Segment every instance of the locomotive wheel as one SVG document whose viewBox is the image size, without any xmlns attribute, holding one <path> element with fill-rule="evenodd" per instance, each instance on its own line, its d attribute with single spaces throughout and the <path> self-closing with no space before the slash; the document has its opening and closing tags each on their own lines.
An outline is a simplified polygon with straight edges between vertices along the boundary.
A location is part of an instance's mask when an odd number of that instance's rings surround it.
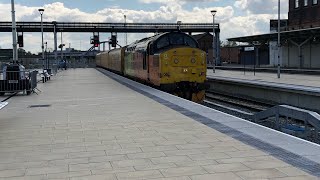
<svg viewBox="0 0 320 180">
<path fill-rule="evenodd" d="M 31 93 L 31 91 L 26 91 L 27 95 L 30 95 Z"/>
</svg>

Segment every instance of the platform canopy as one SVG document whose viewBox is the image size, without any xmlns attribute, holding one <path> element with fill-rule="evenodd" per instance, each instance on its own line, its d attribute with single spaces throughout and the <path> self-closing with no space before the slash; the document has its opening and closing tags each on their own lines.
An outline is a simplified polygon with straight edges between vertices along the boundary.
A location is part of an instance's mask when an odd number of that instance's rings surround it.
<svg viewBox="0 0 320 180">
<path fill-rule="evenodd" d="M 316 27 L 318 28 L 312 28 L 295 30 L 287 31 L 283 31 L 280 33 L 281 37 L 281 41 L 291 39 L 306 39 L 312 37 L 320 37 L 320 27 Z M 278 35 L 278 33 L 276 32 L 274 33 L 264 34 L 258 35 L 248 36 L 232 38 L 229 38 L 228 41 L 243 42 L 250 42 L 248 43 L 257 42 L 262 42 L 277 41 Z"/>
</svg>

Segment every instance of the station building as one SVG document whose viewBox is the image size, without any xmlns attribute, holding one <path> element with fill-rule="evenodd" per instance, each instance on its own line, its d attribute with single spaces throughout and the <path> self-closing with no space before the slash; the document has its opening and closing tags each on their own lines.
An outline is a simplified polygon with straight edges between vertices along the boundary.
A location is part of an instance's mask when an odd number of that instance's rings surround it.
<svg viewBox="0 0 320 180">
<path fill-rule="evenodd" d="M 281 20 L 281 37 L 280 60 L 281 67 L 291 68 L 308 69 L 319 69 L 320 67 L 320 4 L 319 0 L 289 0 L 289 5 L 288 20 Z M 270 34 L 264 34 L 251 36 L 232 38 L 228 39 L 229 41 L 244 42 L 254 46 L 255 44 L 257 57 L 255 60 L 257 65 L 261 61 L 259 53 L 259 48 L 268 44 L 270 53 L 269 56 L 269 66 L 276 66 L 278 63 L 278 49 L 277 45 L 278 31 L 277 33 L 278 25 L 277 20 L 270 20 Z"/>
</svg>

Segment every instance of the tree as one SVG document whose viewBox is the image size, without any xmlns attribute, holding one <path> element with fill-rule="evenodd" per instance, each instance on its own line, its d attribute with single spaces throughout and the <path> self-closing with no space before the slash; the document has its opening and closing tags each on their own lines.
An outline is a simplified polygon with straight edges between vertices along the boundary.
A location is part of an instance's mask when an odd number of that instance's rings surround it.
<svg viewBox="0 0 320 180">
<path fill-rule="evenodd" d="M 225 44 L 224 42 L 222 46 L 225 47 L 236 47 L 237 45 L 238 44 L 234 41 L 226 41 Z"/>
</svg>

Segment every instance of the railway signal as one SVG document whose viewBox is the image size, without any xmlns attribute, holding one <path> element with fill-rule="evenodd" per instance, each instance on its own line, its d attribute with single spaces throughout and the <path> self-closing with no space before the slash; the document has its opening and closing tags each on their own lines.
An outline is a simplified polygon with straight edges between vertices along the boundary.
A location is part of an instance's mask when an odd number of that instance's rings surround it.
<svg viewBox="0 0 320 180">
<path fill-rule="evenodd" d="M 18 43 L 19 47 L 24 47 L 23 36 L 23 34 L 19 35 L 18 36 Z"/>
<path fill-rule="evenodd" d="M 99 47 L 100 42 L 99 37 L 99 35 L 94 35 L 91 39 L 90 43 L 94 45 L 94 47 Z"/>
<path fill-rule="evenodd" d="M 111 38 L 111 43 L 112 47 L 116 47 L 117 43 L 117 36 L 116 35 L 112 35 Z"/>
</svg>

